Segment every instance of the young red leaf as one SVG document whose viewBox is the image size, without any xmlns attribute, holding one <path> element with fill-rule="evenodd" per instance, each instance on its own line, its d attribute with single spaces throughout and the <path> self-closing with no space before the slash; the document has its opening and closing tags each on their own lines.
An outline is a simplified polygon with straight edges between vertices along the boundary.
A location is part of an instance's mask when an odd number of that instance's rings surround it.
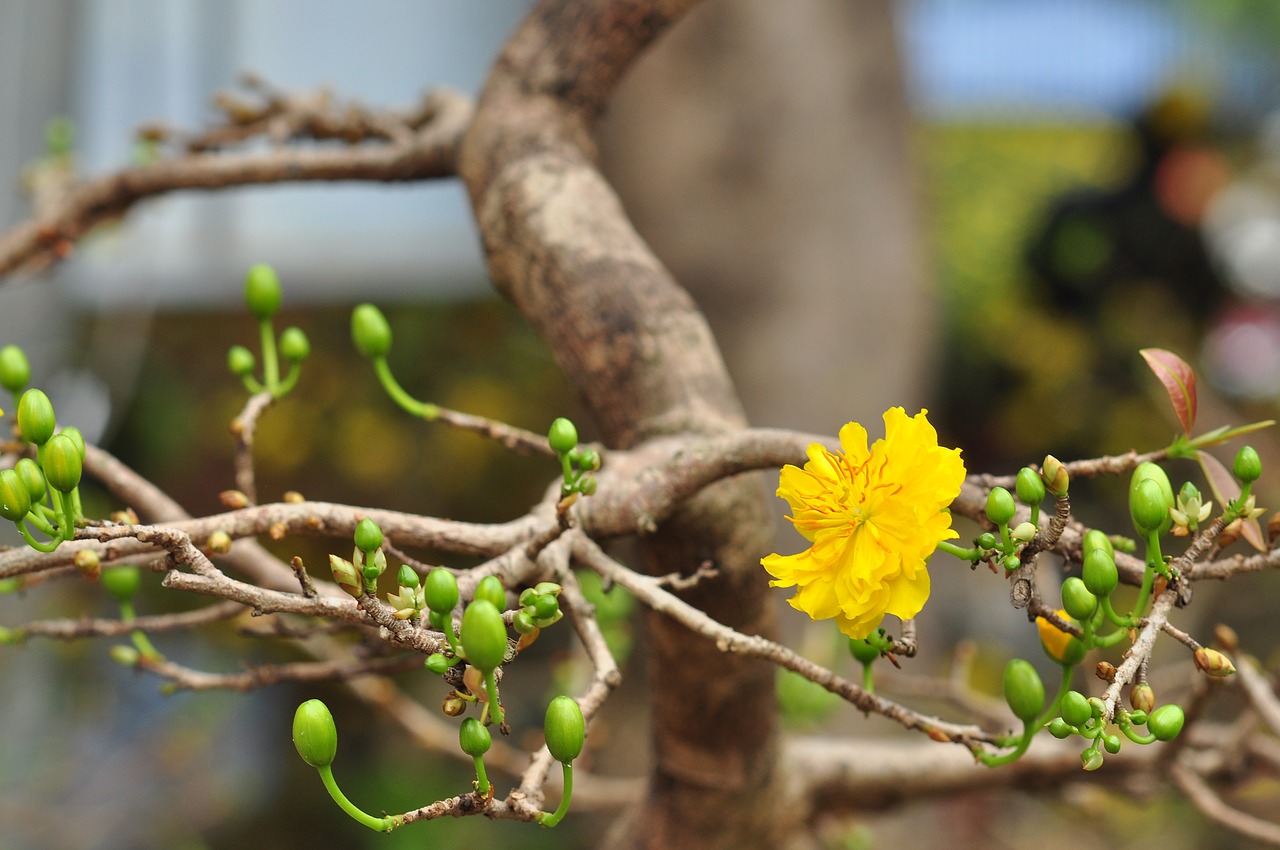
<svg viewBox="0 0 1280 850">
<path fill-rule="evenodd" d="M 1213 494 L 1217 506 L 1221 509 L 1241 495 L 1241 488 L 1229 469 L 1215 457 L 1204 451 L 1196 451 L 1197 459 Z M 1263 552 L 1268 551 L 1260 523 L 1255 518 L 1242 523 L 1241 534 L 1253 547 Z"/>
<path fill-rule="evenodd" d="M 1194 372 L 1190 366 L 1176 354 L 1163 349 L 1147 348 L 1140 351 L 1146 363 L 1163 385 L 1169 397 L 1175 413 L 1186 435 L 1190 435 L 1195 420 L 1197 408 L 1196 381 Z"/>
</svg>

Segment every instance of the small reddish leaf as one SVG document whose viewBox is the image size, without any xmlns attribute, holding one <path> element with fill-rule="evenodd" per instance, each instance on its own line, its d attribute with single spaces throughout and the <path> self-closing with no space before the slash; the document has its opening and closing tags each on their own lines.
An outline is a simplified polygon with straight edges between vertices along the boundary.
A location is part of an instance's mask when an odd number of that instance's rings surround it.
<svg viewBox="0 0 1280 850">
<path fill-rule="evenodd" d="M 1240 486 L 1229 469 L 1215 457 L 1204 451 L 1197 451 L 1197 459 L 1213 493 L 1216 505 L 1220 511 L 1230 502 L 1238 498 L 1241 494 Z M 1255 548 L 1263 552 L 1268 551 L 1260 523 L 1255 519 L 1241 523 L 1241 535 Z"/>
<path fill-rule="evenodd" d="M 1193 369 L 1177 355 L 1164 349 L 1148 348 L 1139 352 L 1166 390 L 1177 417 L 1186 435 L 1190 435 L 1196 417 L 1197 407 L 1196 381 Z"/>
</svg>

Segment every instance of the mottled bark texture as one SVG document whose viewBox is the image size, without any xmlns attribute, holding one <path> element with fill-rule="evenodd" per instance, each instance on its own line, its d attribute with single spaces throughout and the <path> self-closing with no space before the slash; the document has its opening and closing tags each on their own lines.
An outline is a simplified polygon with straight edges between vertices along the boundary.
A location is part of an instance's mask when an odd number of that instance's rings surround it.
<svg viewBox="0 0 1280 850">
<path fill-rule="evenodd" d="M 696 306 L 633 229 L 613 191 L 597 170 L 591 132 L 596 118 L 633 60 L 693 2 L 689 0 L 548 0 L 539 5 L 509 42 L 485 88 L 460 158 L 494 281 L 547 340 L 588 405 L 610 446 L 628 447 L 665 436 L 721 433 L 744 425 L 743 412 L 708 325 Z M 625 842 L 629 847 L 774 848 L 777 729 L 772 670 L 767 664 L 728 656 L 669 620 L 648 616 L 653 755 L 650 786 Z M 720 575 L 683 594 L 716 619 L 745 632 L 772 635 L 774 626 L 759 558 L 768 546 L 770 524 L 762 491 L 752 481 L 729 481 L 705 492 L 643 542 L 644 560 L 651 573 L 691 572 L 706 560 L 715 563 Z"/>
</svg>

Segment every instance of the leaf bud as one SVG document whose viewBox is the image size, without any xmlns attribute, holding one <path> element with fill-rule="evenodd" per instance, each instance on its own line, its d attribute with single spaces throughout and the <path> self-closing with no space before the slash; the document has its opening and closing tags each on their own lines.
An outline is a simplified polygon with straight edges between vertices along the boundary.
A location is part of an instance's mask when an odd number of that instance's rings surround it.
<svg viewBox="0 0 1280 850">
<path fill-rule="evenodd" d="M 475 717 L 468 717 L 462 721 L 459 732 L 459 740 L 460 746 L 464 753 L 473 758 L 483 756 L 490 748 L 492 744 L 491 733 Z"/>
<path fill-rule="evenodd" d="M 81 454 L 72 438 L 62 434 L 57 434 L 48 439 L 42 457 L 43 469 L 48 485 L 62 493 L 69 493 L 77 487 L 82 476 L 83 462 Z"/>
<path fill-rule="evenodd" d="M 2 469 L 0 473 L 0 515 L 6 519 L 15 522 L 22 520 L 29 513 L 31 506 L 31 497 L 19 474 L 14 469 Z"/>
<path fill-rule="evenodd" d="M 293 741 L 299 754 L 309 765 L 318 768 L 331 764 L 336 756 L 337 746 L 337 731 L 331 712 L 323 702 L 317 699 L 310 699 L 299 705 L 295 713 L 293 724 Z"/>
<path fill-rule="evenodd" d="M 1130 482 L 1129 501 L 1131 517 L 1136 528 L 1143 534 L 1154 530 L 1162 535 L 1172 526 L 1172 518 L 1169 512 L 1174 504 L 1174 495 L 1167 475 L 1161 467 L 1151 462 L 1143 462 L 1135 468 Z M 1147 481 L 1152 482 L 1155 486 L 1154 490 L 1142 484 Z"/>
<path fill-rule="evenodd" d="M 468 662 L 482 672 L 492 671 L 502 664 L 507 650 L 507 636 L 501 613 L 488 599 L 476 599 L 465 609 L 462 621 L 460 637 Z"/>
<path fill-rule="evenodd" d="M 518 603 L 519 607 L 524 608 L 532 605 L 538 594 L 537 590 L 531 586 L 522 590 L 518 598 Z"/>
<path fill-rule="evenodd" d="M 297 362 L 303 361 L 309 356 L 311 349 L 309 341 L 306 335 L 300 328 L 291 326 L 283 331 L 280 338 L 279 347 L 280 354 L 288 361 Z"/>
<path fill-rule="evenodd" d="M 546 581 L 538 583 L 532 588 L 537 595 L 550 595 L 558 598 L 563 589 L 561 585 L 555 582 Z"/>
<path fill-rule="evenodd" d="M 100 557 L 94 549 L 81 549 L 74 554 L 73 563 L 77 570 L 88 579 L 98 579 L 101 573 L 101 562 Z"/>
<path fill-rule="evenodd" d="M 1237 633 L 1230 626 L 1220 623 L 1215 625 L 1214 630 L 1214 639 L 1226 652 L 1233 652 L 1238 648 L 1239 640 Z"/>
<path fill-rule="evenodd" d="M 452 573 L 446 569 L 441 567 L 433 570 L 428 574 L 424 582 L 424 594 L 427 605 L 431 611 L 441 614 L 449 614 L 457 604 L 459 599 L 459 592 L 456 580 Z"/>
<path fill-rule="evenodd" d="M 1016 505 L 1012 496 L 1007 489 L 1000 487 L 995 487 L 989 492 L 986 505 L 986 516 L 993 523 L 999 526 L 1005 525 L 1014 517 L 1016 510 Z"/>
<path fill-rule="evenodd" d="M 141 573 L 137 566 L 129 565 L 121 565 L 106 569 L 101 573 L 100 582 L 104 590 L 120 602 L 127 602 L 132 598 L 140 585 Z"/>
<path fill-rule="evenodd" d="M 366 303 L 358 306 L 353 310 L 351 321 L 352 338 L 356 348 L 361 355 L 368 358 L 384 358 L 392 346 L 392 335 L 390 327 L 385 317 L 377 307 L 371 304 Z"/>
<path fill-rule="evenodd" d="M 1096 597 L 1104 597 L 1109 596 L 1118 584 L 1118 571 L 1113 557 L 1106 549 L 1096 548 L 1086 552 L 1082 569 L 1082 581 L 1086 589 Z"/>
<path fill-rule="evenodd" d="M 1244 484 L 1249 484 L 1258 479 L 1262 473 L 1260 456 L 1252 446 L 1245 445 L 1238 451 L 1233 464 L 1233 474 Z"/>
<path fill-rule="evenodd" d="M 224 530 L 219 529 L 211 532 L 206 541 L 206 546 L 211 553 L 222 555 L 227 554 L 231 549 L 233 541 L 229 533 Z"/>
<path fill-rule="evenodd" d="M 584 449 L 579 451 L 574 459 L 578 467 L 583 470 L 590 471 L 600 470 L 602 462 L 599 453 L 593 449 Z"/>
<path fill-rule="evenodd" d="M 549 446 L 558 454 L 566 454 L 576 448 L 578 441 L 578 434 L 574 422 L 564 417 L 559 417 L 552 422 L 548 434 Z"/>
<path fill-rule="evenodd" d="M 1194 659 L 1196 667 L 1207 675 L 1216 678 L 1223 678 L 1233 675 L 1236 671 L 1233 663 L 1225 654 L 1210 648 L 1202 647 L 1194 652 Z"/>
<path fill-rule="evenodd" d="M 1044 708 L 1045 694 L 1043 683 L 1034 667 L 1024 659 L 1015 658 L 1010 660 L 1005 668 L 1003 679 L 1004 698 L 1015 715 L 1026 724 L 1032 722 Z"/>
<path fill-rule="evenodd" d="M 225 507 L 232 510 L 236 510 L 245 508 L 249 506 L 250 502 L 246 494 L 238 490 L 226 490 L 220 492 L 218 497 L 221 504 Z"/>
<path fill-rule="evenodd" d="M 329 557 L 331 570 L 335 581 L 346 593 L 355 598 L 359 598 L 363 594 L 364 587 L 361 577 L 355 567 L 351 562 L 331 553 Z"/>
<path fill-rule="evenodd" d="M 1051 455 L 1046 455 L 1041 467 L 1041 476 L 1048 492 L 1056 498 L 1061 498 L 1067 495 L 1070 481 L 1069 474 L 1061 461 Z"/>
<path fill-rule="evenodd" d="M 15 395 L 24 389 L 29 384 L 31 372 L 29 363 L 22 349 L 15 345 L 7 345 L 0 349 L 0 386 Z"/>
<path fill-rule="evenodd" d="M 505 610 L 506 604 L 505 591 L 500 580 L 495 575 L 488 575 L 480 580 L 474 592 L 473 599 L 478 600 L 484 599 L 492 603 L 499 612 Z"/>
<path fill-rule="evenodd" d="M 544 730 L 547 747 L 554 759 L 564 764 L 570 763 L 579 756 L 583 748 L 585 736 L 585 721 L 578 703 L 570 697 L 561 695 L 552 699 L 547 708 L 544 720 Z"/>
<path fill-rule="evenodd" d="M 31 388 L 24 392 L 18 403 L 17 418 L 20 432 L 25 440 L 37 446 L 42 446 L 53 436 L 56 425 L 56 419 L 53 407 L 47 395 L 39 389 Z"/>
<path fill-rule="evenodd" d="M 1081 753 L 1082 766 L 1085 771 L 1093 771 L 1099 769 L 1103 763 L 1103 756 L 1095 745 L 1089 747 Z"/>
<path fill-rule="evenodd" d="M 1073 576 L 1065 580 L 1061 589 L 1061 594 L 1064 610 L 1073 618 L 1079 621 L 1083 621 L 1093 616 L 1098 604 L 1098 599 L 1086 586 L 1085 582 L 1081 579 Z"/>
<path fill-rule="evenodd" d="M 234 345 L 229 348 L 227 356 L 227 365 L 230 372 L 234 375 L 241 378 L 251 375 L 256 367 L 256 359 L 253 353 L 246 347 L 239 345 Z"/>
<path fill-rule="evenodd" d="M 1115 665 L 1110 662 L 1105 660 L 1100 660 L 1095 666 L 1095 673 L 1096 677 L 1109 683 L 1114 681 L 1117 671 Z"/>
<path fill-rule="evenodd" d="M 276 271 L 268 264 L 256 264 L 251 266 L 246 275 L 244 293 L 245 302 L 251 314 L 261 321 L 269 319 L 279 310 L 282 302 L 282 290 Z"/>
<path fill-rule="evenodd" d="M 447 716 L 454 717 L 459 716 L 465 712 L 467 703 L 464 699 L 455 693 L 452 693 L 443 699 L 441 707 L 442 712 Z"/>
<path fill-rule="evenodd" d="M 586 476 L 579 481 L 576 488 L 585 496 L 591 496 L 595 494 L 598 485 L 596 479 L 592 476 Z"/>
<path fill-rule="evenodd" d="M 1140 682 L 1131 686 L 1129 694 L 1129 703 L 1135 711 L 1140 711 L 1148 714 L 1155 708 L 1155 698 L 1153 688 L 1147 682 Z"/>
<path fill-rule="evenodd" d="M 1180 706 L 1173 704 L 1167 704 L 1155 709 L 1149 716 L 1146 725 L 1149 732 L 1161 741 L 1169 741 L 1177 737 L 1185 723 L 1185 715 Z"/>
<path fill-rule="evenodd" d="M 1046 488 L 1044 482 L 1036 471 L 1029 467 L 1024 467 L 1017 473 L 1015 489 L 1019 501 L 1028 506 L 1037 505 L 1042 502 L 1046 494 Z"/>
<path fill-rule="evenodd" d="M 1092 716 L 1092 709 L 1086 697 L 1078 691 L 1072 690 L 1064 694 L 1060 707 L 1061 718 L 1069 725 L 1078 728 L 1084 725 Z"/>
</svg>

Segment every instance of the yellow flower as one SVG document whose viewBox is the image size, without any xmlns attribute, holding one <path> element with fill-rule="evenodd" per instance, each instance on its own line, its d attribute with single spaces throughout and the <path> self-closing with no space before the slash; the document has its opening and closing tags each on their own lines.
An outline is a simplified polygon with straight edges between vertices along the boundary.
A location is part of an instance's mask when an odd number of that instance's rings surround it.
<svg viewBox="0 0 1280 850">
<path fill-rule="evenodd" d="M 1066 632 L 1060 630 L 1052 622 L 1039 615 L 1036 619 L 1037 630 L 1045 652 L 1053 659 L 1061 663 L 1066 660 L 1073 636 Z M 1067 622 L 1073 622 L 1064 608 L 1056 611 L 1058 616 Z"/>
<path fill-rule="evenodd" d="M 792 523 L 814 545 L 797 555 L 771 554 L 760 561 L 779 587 L 799 586 L 789 604 L 816 619 L 834 618 L 842 632 L 853 638 L 864 638 L 878 627 L 886 613 L 908 620 L 920 611 L 928 598 L 930 586 L 925 560 L 942 540 L 959 536 L 950 528 L 951 516 L 946 509 L 958 494 L 966 473 L 958 450 L 939 447 L 936 433 L 923 411 L 911 418 L 898 406 L 885 412 L 886 436 L 867 447 L 867 431 L 858 423 L 848 422 L 840 431 L 841 452 L 834 453 L 815 443 L 808 448 L 809 460 L 802 469 L 789 465 L 782 469 L 777 494 L 788 501 L 793 512 Z"/>
</svg>

